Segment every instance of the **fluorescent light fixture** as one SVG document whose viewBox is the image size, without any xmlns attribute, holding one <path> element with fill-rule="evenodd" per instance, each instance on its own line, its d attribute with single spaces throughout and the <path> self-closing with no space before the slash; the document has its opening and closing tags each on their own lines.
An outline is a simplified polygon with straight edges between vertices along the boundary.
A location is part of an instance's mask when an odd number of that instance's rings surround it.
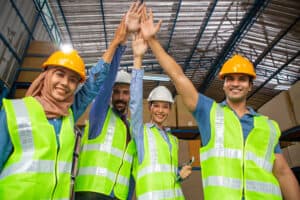
<svg viewBox="0 0 300 200">
<path fill-rule="evenodd" d="M 166 82 L 170 81 L 170 80 L 169 76 L 162 74 L 156 74 L 148 73 L 144 73 L 143 81 L 144 80 L 158 81 L 162 81 Z"/>
<path fill-rule="evenodd" d="M 290 85 L 283 84 L 279 84 L 275 86 L 274 89 L 277 90 L 287 90 L 292 86 Z"/>
<path fill-rule="evenodd" d="M 70 44 L 62 44 L 60 47 L 61 51 L 65 52 L 66 53 L 70 53 L 73 49 L 72 45 Z"/>
</svg>

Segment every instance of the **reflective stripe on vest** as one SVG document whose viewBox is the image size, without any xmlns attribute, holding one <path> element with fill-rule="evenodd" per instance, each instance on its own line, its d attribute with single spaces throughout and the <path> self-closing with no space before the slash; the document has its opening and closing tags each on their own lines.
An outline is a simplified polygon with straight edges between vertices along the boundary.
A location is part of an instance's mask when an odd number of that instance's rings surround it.
<svg viewBox="0 0 300 200">
<path fill-rule="evenodd" d="M 133 157 L 127 153 L 123 154 L 125 153 L 121 150 L 111 146 L 107 146 L 110 145 L 106 143 L 105 145 L 101 144 L 85 144 L 82 149 L 82 151 L 92 151 L 96 150 L 105 152 L 111 154 L 124 160 L 131 163 L 133 159 Z"/>
<path fill-rule="evenodd" d="M 263 182 L 257 181 L 246 180 L 246 189 L 249 191 L 259 192 L 263 193 L 274 194 L 280 196 L 281 196 L 281 192 L 280 188 L 272 184 Z"/>
<path fill-rule="evenodd" d="M 139 199 L 144 200 L 149 200 L 166 199 L 170 199 L 177 198 L 182 196 L 183 198 L 183 194 L 181 190 L 182 189 L 171 189 L 173 190 L 168 190 L 154 191 L 148 192 L 143 194 L 139 196 Z"/>
<path fill-rule="evenodd" d="M 128 178 L 115 173 L 108 170 L 109 169 L 98 167 L 82 167 L 78 175 L 92 175 L 105 177 L 109 178 L 112 182 L 115 182 L 116 176 L 118 176 L 118 181 L 119 183 L 124 185 L 129 186 Z"/>
<path fill-rule="evenodd" d="M 177 168 L 175 165 L 169 164 L 160 164 L 159 162 L 159 158 L 156 140 L 154 134 L 149 127 L 146 126 L 148 146 L 149 150 L 146 150 L 149 156 L 149 161 L 150 165 L 144 167 L 138 170 L 137 177 L 137 182 L 143 178 L 145 176 L 150 175 L 157 172 L 178 174 L 177 173 Z M 183 199 L 183 194 L 181 189 L 180 186 L 175 186 L 173 189 L 167 188 L 164 190 L 160 190 L 148 191 L 139 195 L 140 194 L 137 194 L 137 198 L 141 200 L 160 199 L 174 199 L 182 197 Z M 140 185 L 138 185 L 138 187 L 143 187 Z"/>
<path fill-rule="evenodd" d="M 276 140 L 276 129 L 273 123 L 268 119 L 268 123 L 270 130 L 270 137 L 268 145 L 267 144 L 266 155 L 263 157 L 259 157 L 252 152 L 247 152 L 243 156 L 243 151 L 239 149 L 225 148 L 224 145 L 225 144 L 224 139 L 225 132 L 224 127 L 224 110 L 218 103 L 216 107 L 215 124 L 215 128 L 214 147 L 206 151 L 201 153 L 201 161 L 204 162 L 209 159 L 218 157 L 222 158 L 246 160 L 244 161 L 247 162 L 252 161 L 259 167 L 272 174 L 272 168 L 273 166 L 270 160 L 272 156 L 274 144 Z M 223 176 L 209 176 L 203 179 L 203 184 L 204 188 L 208 186 L 217 186 L 229 188 L 239 190 L 243 184 L 241 179 L 231 178 Z M 280 188 L 276 185 L 266 182 L 245 180 L 245 189 L 248 191 L 276 195 L 280 196 L 281 194 Z"/>
<path fill-rule="evenodd" d="M 112 146 L 114 133 L 115 131 L 116 118 L 115 114 L 111 114 L 110 121 L 108 125 L 105 141 L 101 144 L 84 144 L 83 149 L 82 147 L 82 152 L 96 150 L 105 152 L 113 155 L 130 163 L 132 162 L 133 158 L 134 157 Z M 117 175 L 118 177 L 117 181 L 121 184 L 128 186 L 129 186 L 129 178 L 120 175 L 108 170 L 109 169 L 98 167 L 81 167 L 79 171 L 78 175 L 92 175 L 101 176 L 109 178 L 112 182 L 115 182 Z"/>
</svg>

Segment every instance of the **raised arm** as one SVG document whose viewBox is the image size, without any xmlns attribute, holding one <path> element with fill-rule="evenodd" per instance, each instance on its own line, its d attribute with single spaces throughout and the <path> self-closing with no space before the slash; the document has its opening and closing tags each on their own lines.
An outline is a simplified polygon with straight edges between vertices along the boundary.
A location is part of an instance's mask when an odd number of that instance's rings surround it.
<svg viewBox="0 0 300 200">
<path fill-rule="evenodd" d="M 143 56 L 147 49 L 147 45 L 146 43 L 142 38 L 140 34 L 138 34 L 133 38 L 132 45 L 134 60 L 134 67 L 132 73 L 132 78 L 130 88 L 130 100 L 131 122 L 131 128 L 137 147 L 137 149 L 144 149 L 143 146 L 143 78 L 144 70 L 141 69 Z M 138 151 L 138 156 L 139 162 L 141 162 L 143 157 L 143 152 L 142 151 Z"/>
<path fill-rule="evenodd" d="M 141 30 L 144 39 L 148 41 L 148 44 L 159 63 L 164 70 L 171 78 L 176 88 L 178 93 L 182 96 L 184 103 L 190 111 L 194 111 L 196 107 L 198 100 L 198 93 L 192 82 L 186 77 L 182 69 L 170 55 L 168 55 L 159 42 L 155 37 L 155 36 L 159 29 L 161 24 L 161 21 L 158 22 L 158 24 L 154 25 L 153 20 L 153 15 L 151 9 L 149 15 L 147 15 L 144 8 L 144 11 L 142 15 Z"/>
</svg>

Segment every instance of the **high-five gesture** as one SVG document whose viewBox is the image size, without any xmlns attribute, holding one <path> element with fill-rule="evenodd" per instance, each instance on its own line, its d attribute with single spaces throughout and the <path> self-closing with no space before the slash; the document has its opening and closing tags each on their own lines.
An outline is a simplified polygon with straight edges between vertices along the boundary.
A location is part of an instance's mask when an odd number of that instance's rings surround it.
<svg viewBox="0 0 300 200">
<path fill-rule="evenodd" d="M 152 10 L 151 8 L 149 12 L 148 15 L 145 7 L 144 7 L 141 18 L 141 32 L 143 36 L 144 39 L 147 40 L 151 38 L 152 37 L 154 37 L 159 30 L 162 22 L 162 20 L 158 20 L 160 21 L 155 25 L 153 21 L 153 15 Z"/>
<path fill-rule="evenodd" d="M 148 46 L 144 39 L 143 40 L 142 36 L 140 32 L 134 35 L 133 34 L 132 46 L 134 58 L 134 67 L 140 69 L 142 64 L 142 60 L 144 55 L 147 50 Z"/>
<path fill-rule="evenodd" d="M 126 23 L 127 29 L 129 33 L 136 32 L 139 30 L 140 26 L 140 19 L 143 9 L 145 6 L 146 5 L 139 3 L 141 2 L 134 2 L 131 6 L 129 10 L 126 15 Z"/>
</svg>

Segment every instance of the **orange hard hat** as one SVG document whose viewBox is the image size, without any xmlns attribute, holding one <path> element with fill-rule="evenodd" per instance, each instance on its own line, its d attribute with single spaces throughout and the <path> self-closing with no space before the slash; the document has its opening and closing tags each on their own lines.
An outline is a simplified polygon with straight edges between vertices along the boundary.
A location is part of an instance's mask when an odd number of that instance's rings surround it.
<svg viewBox="0 0 300 200">
<path fill-rule="evenodd" d="M 54 66 L 63 67 L 73 71 L 79 74 L 81 78 L 81 82 L 83 82 L 86 80 L 85 65 L 83 60 L 79 55 L 76 50 L 73 50 L 69 52 L 59 51 L 57 51 L 50 55 L 50 57 L 43 63 L 42 67 L 45 68 L 49 66 Z"/>
<path fill-rule="evenodd" d="M 238 73 L 250 75 L 254 80 L 256 77 L 256 75 L 253 64 L 246 58 L 238 54 L 236 55 L 226 61 L 222 67 L 221 71 L 219 73 L 219 77 L 220 79 L 224 79 L 224 76 L 228 74 Z"/>
</svg>

